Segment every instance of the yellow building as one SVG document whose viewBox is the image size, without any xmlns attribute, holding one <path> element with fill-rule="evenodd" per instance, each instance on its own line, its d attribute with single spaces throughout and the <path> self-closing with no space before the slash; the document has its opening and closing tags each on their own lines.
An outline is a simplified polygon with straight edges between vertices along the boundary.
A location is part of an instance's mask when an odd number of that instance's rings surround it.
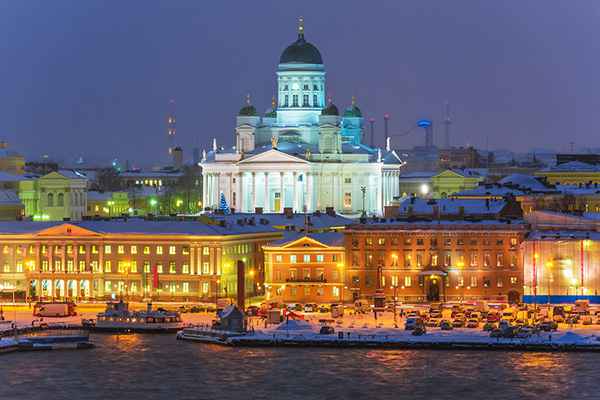
<svg viewBox="0 0 600 400">
<path fill-rule="evenodd" d="M 267 300 L 283 303 L 337 303 L 342 301 L 348 293 L 344 291 L 344 257 L 343 234 L 334 232 L 294 236 L 292 239 L 288 238 L 263 246 L 265 261 L 265 286 Z"/>
<path fill-rule="evenodd" d="M 535 172 L 535 176 L 544 177 L 550 185 L 577 185 L 596 184 L 600 183 L 600 166 L 585 163 L 576 161 L 569 162 L 546 168 L 542 170 Z"/>
<path fill-rule="evenodd" d="M 461 191 L 466 190 L 473 189 L 477 187 L 481 181 L 483 181 L 484 177 L 474 170 L 452 170 L 448 169 L 436 175 L 431 178 L 433 193 L 433 198 L 442 198 Z"/>
<path fill-rule="evenodd" d="M 11 174 L 22 175 L 24 172 L 25 161 L 23 156 L 13 151 L 8 150 L 8 146 L 6 142 L 0 140 L 0 171 L 6 172 Z"/>
<path fill-rule="evenodd" d="M 130 207 L 128 193 L 126 192 L 105 192 L 89 191 L 87 197 L 87 207 L 86 216 L 93 216 L 108 217 L 119 216 L 123 214 L 132 214 L 132 208 Z"/>
</svg>

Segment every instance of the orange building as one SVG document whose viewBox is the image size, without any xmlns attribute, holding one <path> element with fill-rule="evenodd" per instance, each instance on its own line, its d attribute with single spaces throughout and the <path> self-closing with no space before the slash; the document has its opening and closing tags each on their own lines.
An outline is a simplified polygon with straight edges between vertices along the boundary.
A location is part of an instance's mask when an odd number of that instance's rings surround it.
<svg viewBox="0 0 600 400">
<path fill-rule="evenodd" d="M 215 301 L 216 297 L 235 297 L 237 284 L 237 261 L 245 262 L 247 296 L 260 294 L 264 273 L 261 246 L 266 243 L 281 238 L 282 233 L 265 226 L 242 227 L 225 224 L 211 225 L 195 221 L 151 220 L 130 219 L 106 221 L 85 221 L 73 223 L 51 222 L 0 222 L 0 293 L 9 296 L 15 291 L 19 298 L 49 299 L 101 300 L 119 297 L 135 300 L 150 299 L 165 301 Z"/>
<path fill-rule="evenodd" d="M 519 222 L 481 221 L 477 222 L 459 221 L 433 221 L 409 222 L 392 219 L 385 222 L 349 225 L 344 232 L 346 253 L 346 283 L 353 299 L 364 298 L 372 299 L 378 286 L 384 289 L 386 296 L 392 298 L 395 294 L 401 301 L 412 302 L 439 301 L 457 301 L 479 299 L 517 302 L 523 294 L 523 269 L 519 246 L 525 236 L 525 223 Z"/>
<path fill-rule="evenodd" d="M 345 250 L 343 246 L 343 234 L 334 232 L 312 233 L 306 236 L 300 235 L 278 241 L 263 247 L 265 262 L 265 285 L 267 300 L 288 303 L 340 303 L 345 296 L 344 287 Z"/>
</svg>

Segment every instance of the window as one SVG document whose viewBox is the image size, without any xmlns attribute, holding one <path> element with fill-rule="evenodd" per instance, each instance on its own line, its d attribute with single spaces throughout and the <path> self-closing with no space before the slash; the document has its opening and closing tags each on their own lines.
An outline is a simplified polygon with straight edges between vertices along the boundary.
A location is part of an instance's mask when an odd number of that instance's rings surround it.
<svg viewBox="0 0 600 400">
<path fill-rule="evenodd" d="M 457 239 L 457 246 L 463 246 L 464 244 L 464 239 Z"/>
<path fill-rule="evenodd" d="M 309 95 L 303 95 L 303 107 L 309 107 Z"/>
<path fill-rule="evenodd" d="M 182 254 L 185 255 L 189 255 L 190 253 L 190 251 L 189 246 L 182 246 Z"/>
<path fill-rule="evenodd" d="M 54 205 L 54 197 L 53 193 L 48 193 L 47 198 L 47 203 L 49 207 L 53 207 Z"/>
<path fill-rule="evenodd" d="M 472 246 L 476 246 L 478 242 L 476 241 L 478 240 L 471 239 L 469 242 L 470 245 Z"/>
<path fill-rule="evenodd" d="M 309 286 L 304 286 L 304 295 L 306 296 L 310 296 L 311 292 L 311 290 Z"/>
<path fill-rule="evenodd" d="M 487 267 L 491 266 L 491 254 L 489 252 L 485 252 L 484 255 L 484 266 Z"/>
<path fill-rule="evenodd" d="M 74 264 L 73 260 L 67 260 L 66 264 L 67 268 L 67 272 L 74 272 Z"/>
<path fill-rule="evenodd" d="M 106 260 L 104 264 L 104 272 L 107 273 L 111 273 L 111 262 L 110 260 Z"/>
<path fill-rule="evenodd" d="M 112 290 L 112 283 L 109 281 L 105 281 L 105 291 L 107 292 L 111 292 Z"/>
<path fill-rule="evenodd" d="M 282 262 L 283 258 L 283 256 L 281 255 L 276 255 L 275 258 L 276 262 L 280 262 L 278 263 Z"/>
<path fill-rule="evenodd" d="M 412 256 L 411 253 L 405 253 L 404 256 L 404 266 L 407 267 L 411 267 Z"/>
<path fill-rule="evenodd" d="M 498 278 L 497 282 L 497 286 L 498 288 L 502 288 L 503 286 L 503 282 L 501 278 Z"/>
<path fill-rule="evenodd" d="M 137 253 L 137 247 L 136 245 L 132 245 L 130 248 L 130 251 L 132 255 L 138 254 Z"/>
<path fill-rule="evenodd" d="M 72 254 L 73 252 L 73 246 L 71 245 L 67 245 L 66 248 L 66 250 L 68 254 Z M 20 254 L 20 250 L 17 246 L 17 254 Z"/>
<path fill-rule="evenodd" d="M 4 246 L 3 247 L 3 254 L 9 254 L 10 252 L 10 247 L 6 245 Z"/>
<path fill-rule="evenodd" d="M 117 264 L 117 269 L 118 273 L 122 274 L 126 273 L 127 269 L 127 263 L 123 261 L 118 261 Z"/>
<path fill-rule="evenodd" d="M 313 84 L 313 91 L 318 91 L 319 89 L 317 85 L 315 84 Z"/>
<path fill-rule="evenodd" d="M 210 267 L 208 262 L 204 262 L 202 266 L 202 274 L 209 274 L 210 272 Z"/>
<path fill-rule="evenodd" d="M 461 275 L 460 274 L 457 278 L 457 286 L 460 287 L 464 287 L 464 277 Z"/>
<path fill-rule="evenodd" d="M 392 275 L 391 278 L 391 286 L 394 287 L 398 287 L 398 281 L 399 283 L 398 276 L 396 275 Z"/>
<path fill-rule="evenodd" d="M 438 243 L 437 239 L 434 238 L 430 240 L 430 245 L 432 248 L 436 248 L 438 244 Z"/>
<path fill-rule="evenodd" d="M 202 282 L 202 293 L 204 294 L 208 294 L 209 292 L 209 282 Z"/>
<path fill-rule="evenodd" d="M 406 246 L 410 246 L 412 242 L 411 243 L 411 238 L 405 238 L 404 241 L 404 245 Z"/>
<path fill-rule="evenodd" d="M 476 252 L 471 252 L 470 255 L 470 266 L 474 267 L 478 265 L 477 254 Z"/>
<path fill-rule="evenodd" d="M 46 253 L 47 255 L 48 249 L 46 245 L 42 245 L 41 248 L 41 253 L 45 255 Z"/>
<path fill-rule="evenodd" d="M 476 288 L 478 283 L 477 281 L 477 277 L 475 276 L 471 276 L 470 282 L 470 286 L 474 288 L 475 286 Z"/>
<path fill-rule="evenodd" d="M 496 266 L 500 267 L 503 266 L 503 255 L 502 253 L 498 253 L 497 255 Z"/>
<path fill-rule="evenodd" d="M 293 264 L 297 262 L 297 256 L 295 255 L 290 255 L 290 263 L 294 263 Z"/>
<path fill-rule="evenodd" d="M 150 247 L 148 246 L 144 246 L 143 250 L 143 254 L 147 254 L 146 255 L 150 254 Z"/>
<path fill-rule="evenodd" d="M 78 253 L 80 254 L 84 254 L 86 253 L 86 249 L 85 245 L 79 245 L 78 248 Z"/>
<path fill-rule="evenodd" d="M 182 267 L 182 273 L 184 274 L 188 274 L 190 273 L 190 269 L 188 264 L 183 264 Z"/>
<path fill-rule="evenodd" d="M 303 86 L 303 90 L 309 90 L 309 85 L 308 84 L 304 84 Z"/>
<path fill-rule="evenodd" d="M 418 251 L 416 255 L 416 266 L 418 267 L 422 267 L 423 265 L 423 252 L 419 251 Z"/>
<path fill-rule="evenodd" d="M 156 246 L 156 254 L 158 255 L 162 255 L 163 253 L 163 247 L 161 246 Z"/>
<path fill-rule="evenodd" d="M 123 254 L 125 253 L 125 249 L 124 245 L 118 245 L 117 249 L 117 253 L 119 254 Z"/>
<path fill-rule="evenodd" d="M 483 245 L 486 246 L 490 246 L 491 244 L 491 243 L 490 239 L 484 239 L 483 241 Z"/>
<path fill-rule="evenodd" d="M 310 268 L 304 268 L 303 271 L 303 278 L 306 279 L 310 279 Z"/>
<path fill-rule="evenodd" d="M 324 263 L 324 255 L 316 255 L 316 262 L 322 263 L 323 261 Z"/>
<path fill-rule="evenodd" d="M 385 238 L 380 237 L 379 239 L 378 237 L 378 245 L 381 246 L 385 246 L 386 241 Z"/>
<path fill-rule="evenodd" d="M 16 265 L 16 272 L 23 272 L 23 263 L 21 262 L 17 262 Z"/>
<path fill-rule="evenodd" d="M 322 287 L 318 287 L 316 291 L 316 295 L 319 296 L 325 295 L 324 294 L 324 288 Z"/>
<path fill-rule="evenodd" d="M 157 263 L 157 272 L 158 274 L 162 274 L 163 272 L 163 264 L 159 263 L 158 265 Z"/>
<path fill-rule="evenodd" d="M 208 255 L 210 254 L 210 250 L 209 247 L 203 247 L 203 249 L 202 254 L 207 256 Z"/>
<path fill-rule="evenodd" d="M 94 254 L 98 254 L 98 246 L 96 245 L 92 245 L 91 248 L 91 253 Z"/>
<path fill-rule="evenodd" d="M 91 260 L 90 264 L 93 272 L 95 273 L 99 273 L 101 272 L 100 267 L 98 261 L 94 261 L 96 260 L 92 261 Z"/>
<path fill-rule="evenodd" d="M 335 286 L 332 289 L 332 293 L 333 297 L 339 297 L 340 295 L 340 288 Z"/>
<path fill-rule="evenodd" d="M 311 262 L 311 258 L 310 255 L 305 254 L 303 257 L 303 262 L 305 263 L 309 263 Z"/>
<path fill-rule="evenodd" d="M 151 272 L 150 263 L 149 261 L 144 261 L 143 264 L 143 269 L 144 273 L 149 273 Z"/>
<path fill-rule="evenodd" d="M 291 269 L 289 269 L 289 279 L 293 281 L 297 279 L 297 270 L 293 268 Z"/>
<path fill-rule="evenodd" d="M 182 285 L 182 290 L 184 293 L 188 293 L 189 291 L 189 282 L 183 282 Z"/>
<path fill-rule="evenodd" d="M 501 239 L 497 239 L 496 241 L 496 245 L 501 246 L 503 245 L 503 240 Z"/>
<path fill-rule="evenodd" d="M 391 259 L 391 266 L 396 267 L 398 266 L 398 258 L 397 254 L 392 254 Z"/>
<path fill-rule="evenodd" d="M 350 192 L 345 192 L 344 195 L 343 206 L 346 208 L 351 208 L 352 206 L 352 193 Z"/>
<path fill-rule="evenodd" d="M 515 252 L 511 252 L 510 257 L 510 266 L 512 267 L 516 267 L 517 265 L 517 254 Z"/>
<path fill-rule="evenodd" d="M 139 272 L 137 270 L 137 262 L 135 261 L 131 261 L 130 264 L 130 271 L 131 273 L 135 273 Z"/>
<path fill-rule="evenodd" d="M 62 207 L 64 206 L 64 195 L 63 193 L 59 193 L 58 195 L 57 206 Z"/>
<path fill-rule="evenodd" d="M 404 279 L 404 286 L 407 287 L 411 287 L 412 285 L 412 277 L 410 276 L 405 276 Z"/>
<path fill-rule="evenodd" d="M 431 256 L 431 266 L 437 266 L 438 264 L 438 254 L 436 253 L 432 253 Z"/>
<path fill-rule="evenodd" d="M 451 254 L 450 252 L 446 252 L 444 255 L 444 266 L 447 267 L 451 266 Z"/>
<path fill-rule="evenodd" d="M 54 271 L 62 271 L 62 262 L 59 260 L 55 260 L 54 265 Z"/>
<path fill-rule="evenodd" d="M 104 254 L 111 254 L 112 248 L 111 250 L 111 245 L 105 245 L 104 248 Z"/>
<path fill-rule="evenodd" d="M 313 95 L 313 107 L 319 107 L 318 98 L 318 96 L 317 95 Z"/>
<path fill-rule="evenodd" d="M 86 266 L 85 261 L 81 260 L 78 262 L 79 266 L 79 272 L 85 272 L 85 268 Z"/>
<path fill-rule="evenodd" d="M 169 245 L 169 254 L 172 255 L 176 255 L 176 246 L 171 245 L 170 247 Z"/>
<path fill-rule="evenodd" d="M 511 285 L 516 285 L 518 282 L 518 278 L 514 276 L 512 276 L 511 278 L 510 276 L 510 281 Z"/>
<path fill-rule="evenodd" d="M 514 238 L 514 237 L 510 239 L 510 247 L 513 248 L 517 246 L 517 238 Z"/>
<path fill-rule="evenodd" d="M 288 107 L 289 105 L 289 95 L 285 95 L 284 98 L 284 102 L 283 107 Z"/>
<path fill-rule="evenodd" d="M 452 242 L 452 240 L 448 238 L 446 239 L 444 239 L 444 246 L 449 247 L 451 246 Z"/>
<path fill-rule="evenodd" d="M 298 101 L 298 95 L 293 95 L 292 98 L 292 107 L 297 107 L 299 106 Z"/>
<path fill-rule="evenodd" d="M 369 237 L 365 239 L 365 246 L 367 247 L 371 247 L 373 244 L 373 239 Z"/>
<path fill-rule="evenodd" d="M 416 238 L 418 239 L 416 240 L 417 246 L 423 246 L 424 244 L 424 239 L 420 238 Z"/>
<path fill-rule="evenodd" d="M 169 273 L 174 274 L 176 273 L 176 263 L 174 261 L 170 261 L 172 262 L 169 262 Z"/>
</svg>

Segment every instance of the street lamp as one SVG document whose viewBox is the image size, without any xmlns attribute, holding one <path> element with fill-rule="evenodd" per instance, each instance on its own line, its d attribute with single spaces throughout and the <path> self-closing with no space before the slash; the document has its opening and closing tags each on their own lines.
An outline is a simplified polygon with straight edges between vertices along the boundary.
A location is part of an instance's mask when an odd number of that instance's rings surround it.
<svg viewBox="0 0 600 400">
<path fill-rule="evenodd" d="M 366 186 L 361 186 L 360 191 L 361 189 L 362 197 L 362 213 L 361 217 L 366 217 L 365 203 L 366 195 Z"/>
</svg>

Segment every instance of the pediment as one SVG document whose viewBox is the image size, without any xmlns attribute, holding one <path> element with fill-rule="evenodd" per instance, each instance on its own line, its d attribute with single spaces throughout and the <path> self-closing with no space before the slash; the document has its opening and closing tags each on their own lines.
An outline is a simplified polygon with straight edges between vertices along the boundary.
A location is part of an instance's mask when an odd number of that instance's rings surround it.
<svg viewBox="0 0 600 400">
<path fill-rule="evenodd" d="M 96 232 L 89 230 L 73 224 L 66 223 L 58 225 L 39 231 L 35 236 L 100 236 L 100 234 Z"/>
<path fill-rule="evenodd" d="M 313 238 L 304 236 L 304 237 L 299 238 L 290 242 L 284 244 L 281 248 L 308 248 L 319 249 L 317 248 L 325 249 L 330 247 L 326 245 Z"/>
<path fill-rule="evenodd" d="M 435 178 L 464 178 L 464 176 L 454 171 L 450 170 L 446 170 L 442 172 L 434 177 Z"/>
<path fill-rule="evenodd" d="M 272 149 L 256 155 L 254 155 L 249 157 L 239 162 L 238 164 L 263 163 L 297 163 L 305 164 L 309 163 L 305 160 L 286 153 L 280 151 L 276 149 Z"/>
</svg>

